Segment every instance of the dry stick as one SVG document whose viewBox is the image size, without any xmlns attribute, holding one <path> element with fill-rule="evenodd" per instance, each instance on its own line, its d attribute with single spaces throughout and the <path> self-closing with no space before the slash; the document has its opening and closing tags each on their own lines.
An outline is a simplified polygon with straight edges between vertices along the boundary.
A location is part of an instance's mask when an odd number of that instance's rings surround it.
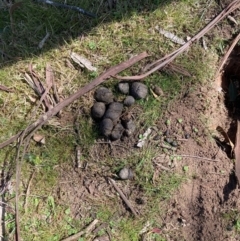
<svg viewBox="0 0 240 241">
<path fill-rule="evenodd" d="M 48 120 L 55 115 L 62 109 L 73 102 L 77 99 L 91 90 L 97 86 L 102 83 L 107 79 L 111 77 L 128 68 L 134 64 L 145 58 L 149 56 L 146 52 L 144 52 L 118 65 L 112 67 L 106 71 L 90 83 L 85 86 L 81 88 L 75 93 L 70 96 L 66 99 L 62 101 L 53 108 L 41 116 L 40 116 L 38 120 L 37 120 L 26 128 L 25 131 L 26 134 L 25 137 L 29 135 L 30 133 L 35 131 L 41 127 Z M 7 146 L 8 145 L 15 141 L 20 136 L 22 132 L 19 132 L 19 133 L 12 137 L 6 141 L 1 143 L 0 145 L 0 149 Z"/>
<path fill-rule="evenodd" d="M 63 241 L 71 241 L 76 240 L 81 237 L 81 236 L 85 234 L 88 235 L 89 235 L 89 234 L 94 228 L 99 221 L 100 220 L 94 219 L 96 220 L 93 220 L 90 224 L 86 229 L 87 230 L 81 231 L 67 238 L 60 240 Z"/>
<path fill-rule="evenodd" d="M 26 192 L 25 201 L 23 206 L 25 211 L 26 214 L 28 203 L 28 199 L 30 192 L 30 188 L 32 183 L 33 177 L 34 179 L 35 170 L 34 170 L 31 175 L 29 180 Z"/>
<path fill-rule="evenodd" d="M 159 63 L 161 63 L 149 71 L 144 74 L 135 76 L 123 76 L 125 77 L 120 76 L 116 76 L 117 79 L 126 80 L 140 80 L 145 78 L 163 67 L 167 64 L 174 60 L 178 55 L 182 53 L 190 47 L 193 42 L 201 38 L 220 21 L 228 15 L 235 10 L 240 7 L 240 0 L 236 0 L 231 3 L 218 15 L 204 28 L 192 38 L 185 44 L 181 47 L 173 52 L 149 65 L 153 66 Z"/>
<path fill-rule="evenodd" d="M 110 178 L 108 178 L 109 182 L 112 184 L 115 189 L 119 194 L 125 203 L 129 208 L 136 218 L 138 215 L 134 209 L 131 205 L 127 198 L 126 197 L 116 184 L 114 180 Z"/>
<path fill-rule="evenodd" d="M 197 156 L 191 155 L 180 155 L 178 156 L 185 157 L 194 158 L 203 160 L 208 161 L 214 162 L 218 162 L 218 160 L 216 160 L 209 158 Z"/>
<path fill-rule="evenodd" d="M 240 39 L 240 33 L 239 33 L 232 43 L 230 47 L 224 56 L 218 69 L 215 75 L 215 79 L 216 78 L 221 74 L 223 70 L 223 66 L 224 66 L 232 51 Z"/>
<path fill-rule="evenodd" d="M 19 136 L 20 136 L 19 142 L 16 159 L 16 179 L 15 196 L 15 223 L 16 227 L 15 234 L 16 237 L 15 238 L 16 241 L 20 241 L 20 232 L 19 215 L 19 210 L 18 206 L 19 198 L 19 188 L 20 178 L 21 164 L 19 160 L 20 158 L 20 149 L 23 142 L 24 136 L 26 132 L 26 130 L 25 130 L 21 132 Z M 21 161 L 23 157 L 22 155 L 21 159 Z"/>
</svg>

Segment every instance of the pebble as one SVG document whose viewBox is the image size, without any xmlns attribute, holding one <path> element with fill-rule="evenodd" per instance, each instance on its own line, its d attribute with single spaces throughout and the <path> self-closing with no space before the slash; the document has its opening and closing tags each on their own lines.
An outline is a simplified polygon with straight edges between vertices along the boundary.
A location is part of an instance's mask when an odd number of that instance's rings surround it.
<svg viewBox="0 0 240 241">
<path fill-rule="evenodd" d="M 121 169 L 119 173 L 119 177 L 123 180 L 132 179 L 133 177 L 133 173 L 131 169 L 126 167 L 125 167 Z"/>
<path fill-rule="evenodd" d="M 178 144 L 176 140 L 175 140 L 171 143 L 170 144 L 174 147 L 178 147 Z"/>
<path fill-rule="evenodd" d="M 166 137 L 165 140 L 167 143 L 172 144 L 173 143 L 173 139 L 171 138 Z"/>
</svg>

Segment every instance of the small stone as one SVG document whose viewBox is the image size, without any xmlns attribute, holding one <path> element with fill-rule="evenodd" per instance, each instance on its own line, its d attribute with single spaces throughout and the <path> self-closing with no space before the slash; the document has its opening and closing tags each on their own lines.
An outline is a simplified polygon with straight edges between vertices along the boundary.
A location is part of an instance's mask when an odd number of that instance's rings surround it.
<svg viewBox="0 0 240 241">
<path fill-rule="evenodd" d="M 111 139 L 114 141 L 120 139 L 124 130 L 124 128 L 121 124 L 117 124 L 113 129 L 111 135 Z"/>
<path fill-rule="evenodd" d="M 99 102 L 103 102 L 107 104 L 111 103 L 112 101 L 113 103 L 113 93 L 111 92 L 112 91 L 104 87 L 100 87 L 100 88 L 96 90 L 95 95 L 94 95 L 96 100 Z"/>
<path fill-rule="evenodd" d="M 174 147 L 178 147 L 178 144 L 176 140 L 175 140 L 171 143 L 170 144 Z"/>
<path fill-rule="evenodd" d="M 102 134 L 106 137 L 110 136 L 111 133 L 113 128 L 113 121 L 111 119 L 107 118 L 105 118 L 105 120 L 104 118 L 100 124 L 100 130 Z"/>
<path fill-rule="evenodd" d="M 190 134 L 186 133 L 185 135 L 185 139 L 189 139 L 190 138 Z"/>
<path fill-rule="evenodd" d="M 119 91 L 123 94 L 128 94 L 129 92 L 129 83 L 119 83 L 118 86 Z"/>
<path fill-rule="evenodd" d="M 155 85 L 153 89 L 154 93 L 159 96 L 163 96 L 164 94 L 161 88 L 160 87 Z"/>
<path fill-rule="evenodd" d="M 168 137 L 164 139 L 166 140 L 165 141 L 170 144 L 174 143 L 173 142 L 173 139 Z"/>
<path fill-rule="evenodd" d="M 110 104 L 106 112 L 105 113 L 104 118 L 108 118 L 112 120 L 114 122 L 119 119 L 122 113 L 123 109 L 123 104 L 118 102 L 114 102 Z"/>
<path fill-rule="evenodd" d="M 127 96 L 124 101 L 124 105 L 128 107 L 134 104 L 135 103 L 135 99 L 131 96 Z"/>
<path fill-rule="evenodd" d="M 158 135 L 158 134 L 154 136 L 153 139 L 154 140 L 156 141 L 161 139 L 161 135 Z"/>
<path fill-rule="evenodd" d="M 143 99 L 147 96 L 148 92 L 148 87 L 145 85 L 139 82 L 134 82 L 131 86 L 131 91 L 130 91 L 132 96 L 137 99 Z"/>
<path fill-rule="evenodd" d="M 132 179 L 133 177 L 133 173 L 131 169 L 126 167 L 125 167 L 121 169 L 119 173 L 119 177 L 123 180 Z"/>
<path fill-rule="evenodd" d="M 105 113 L 106 109 L 106 107 L 104 103 L 102 102 L 97 102 L 92 106 L 91 113 L 91 114 L 94 119 L 101 119 Z"/>
</svg>

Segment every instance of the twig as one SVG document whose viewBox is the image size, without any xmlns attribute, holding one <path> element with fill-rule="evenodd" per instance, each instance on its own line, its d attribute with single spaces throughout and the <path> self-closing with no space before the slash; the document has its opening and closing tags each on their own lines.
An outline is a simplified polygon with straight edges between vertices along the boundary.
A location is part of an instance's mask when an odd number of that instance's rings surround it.
<svg viewBox="0 0 240 241">
<path fill-rule="evenodd" d="M 186 157 L 199 159 L 207 161 L 215 162 L 219 162 L 220 161 L 209 158 L 197 156 L 191 155 L 178 155 L 181 157 Z"/>
<path fill-rule="evenodd" d="M 74 10 L 84 15 L 94 18 L 97 18 L 95 17 L 97 16 L 92 13 L 88 12 L 85 10 L 79 7 L 75 6 L 68 5 L 59 3 L 58 2 L 54 2 L 50 0 L 35 0 L 38 2 L 48 4 L 56 7 L 60 7 L 72 10 Z"/>
<path fill-rule="evenodd" d="M 111 146 L 117 146 L 121 147 L 125 149 L 129 149 L 129 148 L 123 145 L 119 144 L 113 144 L 115 143 L 104 141 L 106 142 L 102 141 L 94 142 L 97 144 L 109 144 Z"/>
<path fill-rule="evenodd" d="M 140 80 L 141 80 L 145 78 L 151 74 L 157 71 L 174 60 L 176 57 L 185 51 L 191 46 L 194 41 L 198 40 L 202 37 L 210 30 L 220 21 L 226 17 L 228 15 L 235 10 L 240 7 L 240 0 L 236 0 L 232 2 L 219 14 L 204 28 L 199 32 L 185 44 L 183 46 L 169 54 L 149 65 L 154 67 L 149 71 L 144 74 L 139 75 L 135 76 L 123 76 L 125 77 L 119 76 L 114 76 L 118 79 L 131 81 Z"/>
<path fill-rule="evenodd" d="M 67 238 L 60 240 L 63 241 L 71 241 L 76 240 L 82 236 L 82 235 L 86 234 L 86 236 L 89 235 L 89 234 L 94 228 L 99 221 L 100 220 L 95 219 L 95 221 L 94 219 L 86 229 L 75 234 Z"/>
<path fill-rule="evenodd" d="M 155 165 L 166 171 L 171 171 L 171 169 L 166 167 L 161 164 L 154 162 Z"/>
<path fill-rule="evenodd" d="M 224 66 L 232 51 L 240 39 L 240 33 L 239 33 L 232 43 L 230 47 L 224 56 L 218 69 L 215 75 L 215 79 L 221 74 L 223 70 L 223 66 Z"/>
<path fill-rule="evenodd" d="M 126 197 L 120 189 L 116 184 L 114 180 L 110 178 L 108 178 L 109 182 L 112 184 L 115 189 L 119 194 L 125 203 L 129 208 L 136 218 L 138 215 L 130 203 Z"/>
<path fill-rule="evenodd" d="M 26 192 L 25 200 L 24 204 L 24 208 L 25 212 L 27 211 L 28 199 L 30 191 L 31 184 L 34 177 L 35 171 L 36 170 L 34 170 L 31 175 L 29 180 Z"/>
<path fill-rule="evenodd" d="M 114 76 L 118 73 L 122 71 L 150 55 L 145 52 L 142 53 L 128 60 L 110 68 L 90 83 L 83 87 L 78 90 L 78 91 L 62 101 L 54 107 L 46 112 L 46 113 L 39 117 L 40 118 L 26 128 L 24 138 L 25 138 L 37 130 L 52 117 L 58 113 L 62 109 L 70 104 L 80 97 L 88 92 L 112 76 Z M 17 134 L 6 141 L 1 143 L 0 144 L 0 149 L 7 146 L 8 145 L 17 140 L 17 139 L 22 133 L 22 131 Z"/>
</svg>

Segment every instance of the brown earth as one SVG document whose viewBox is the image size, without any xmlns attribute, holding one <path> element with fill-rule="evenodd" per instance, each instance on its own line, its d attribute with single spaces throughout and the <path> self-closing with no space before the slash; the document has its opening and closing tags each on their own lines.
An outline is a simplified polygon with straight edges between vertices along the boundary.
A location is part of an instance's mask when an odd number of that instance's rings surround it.
<svg viewBox="0 0 240 241">
<path fill-rule="evenodd" d="M 172 122 L 168 126 L 162 118 L 157 122 L 152 135 L 159 133 L 166 133 L 160 137 L 160 141 L 167 136 L 176 140 L 179 144 L 176 150 L 164 154 L 160 147 L 158 155 L 152 159 L 152 165 L 154 169 L 154 178 L 163 172 L 162 168 L 182 174 L 185 166 L 186 180 L 178 189 L 167 204 L 165 217 L 162 217 L 162 235 L 168 240 L 199 240 L 203 241 L 240 240 L 234 227 L 240 207 L 239 191 L 234 172 L 234 162 L 230 146 L 216 130 L 217 126 L 221 126 L 227 133 L 230 129 L 229 135 L 234 143 L 234 136 L 234 119 L 229 118 L 229 111 L 226 107 L 224 84 L 217 82 L 196 87 L 194 91 L 186 91 L 176 103 L 170 107 L 164 118 Z M 89 153 L 87 169 L 64 167 L 60 170 L 62 175 L 57 191 L 60 202 L 70 205 L 74 218 L 95 217 L 96 211 L 100 207 L 104 207 L 114 205 L 116 210 L 116 217 L 129 217 L 130 213 L 125 204 L 117 197 L 114 188 L 106 181 L 108 176 L 115 178 L 114 162 L 110 161 L 106 166 L 106 152 L 116 161 L 119 157 L 126 158 L 136 151 L 135 145 L 139 134 L 143 133 L 141 129 L 130 139 L 109 143 L 99 139 Z M 134 180 L 125 182 L 117 181 L 117 183 L 139 214 L 144 213 L 145 205 L 148 199 Z M 161 141 L 152 142 L 150 136 L 148 145 L 161 146 Z M 171 155 L 181 157 L 180 161 L 170 159 Z M 139 116 L 139 110 L 134 115 Z"/>
<path fill-rule="evenodd" d="M 218 241 L 222 240 L 231 241 L 240 240 L 239 235 L 236 230 L 236 222 L 239 218 L 238 214 L 240 210 L 240 194 L 234 171 L 233 151 L 225 139 L 216 129 L 220 126 L 229 136 L 232 142 L 235 143 L 236 127 L 237 116 L 233 105 L 229 103 L 228 88 L 230 75 L 240 77 L 236 61 L 239 57 L 238 50 L 231 57 L 223 76 L 203 85 L 196 86 L 194 90 L 188 88 L 177 101 L 170 106 L 165 116 L 156 122 L 146 146 L 156 146 L 159 151 L 150 162 L 154 171 L 152 183 L 164 172 L 185 173 L 186 179 L 166 204 L 162 204 L 165 209 L 165 215 L 161 217 L 161 235 L 168 241 L 176 240 L 197 241 Z M 130 158 L 137 150 L 135 146 L 138 140 L 138 136 L 145 131 L 139 121 L 138 130 L 131 138 L 127 138 L 111 143 L 102 139 L 98 139 L 84 159 L 82 168 L 76 168 L 74 161 L 72 166 L 61 166 L 59 170 L 60 174 L 59 184 L 56 190 L 59 203 L 70 205 L 74 218 L 85 219 L 88 225 L 88 218 L 96 218 L 96 213 L 99 208 L 114 208 L 116 218 L 131 217 L 130 211 L 117 195 L 115 190 L 108 181 L 107 177 L 115 178 L 118 185 L 131 203 L 133 207 L 140 215 L 144 213 L 147 207 L 148 198 L 135 179 L 123 182 L 118 180 L 116 174 L 117 172 L 115 162 Z M 165 137 L 175 139 L 179 145 L 176 149 L 168 150 L 161 146 Z M 132 114 L 136 120 L 140 121 L 141 107 L 136 106 L 133 110 Z M 105 223 L 102 227 L 111 233 L 111 229 L 105 227 L 109 225 Z M 159 140 L 152 141 L 157 134 L 161 135 Z M 83 166 L 86 160 L 87 166 Z M 166 120 L 170 121 L 168 126 Z"/>
</svg>

